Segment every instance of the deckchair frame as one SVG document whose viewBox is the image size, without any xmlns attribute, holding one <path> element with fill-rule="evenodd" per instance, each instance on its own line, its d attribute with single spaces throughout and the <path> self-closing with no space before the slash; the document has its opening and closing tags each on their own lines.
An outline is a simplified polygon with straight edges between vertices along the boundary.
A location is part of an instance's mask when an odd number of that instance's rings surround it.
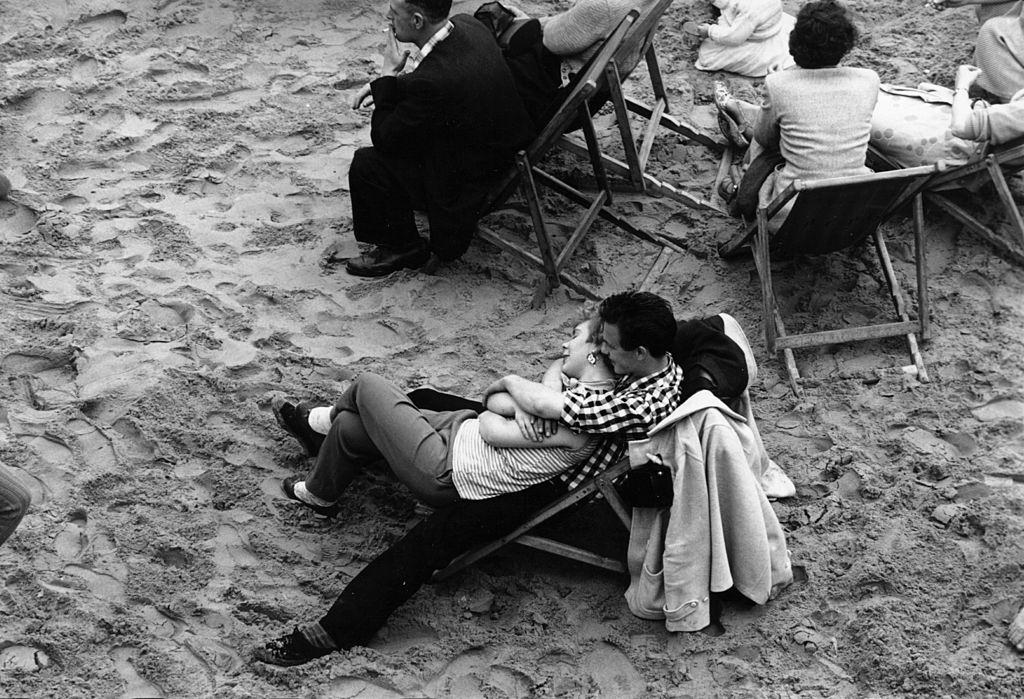
<svg viewBox="0 0 1024 699">
<path fill-rule="evenodd" d="M 763 306 L 763 328 L 769 353 L 781 352 L 793 391 L 800 396 L 799 375 L 793 349 L 891 337 L 905 336 L 917 376 L 922 382 L 929 379 L 919 348 L 917 334 L 925 341 L 930 333 L 925 241 L 923 227 L 922 190 L 934 176 L 945 169 L 943 163 L 930 166 L 813 181 L 794 181 L 765 206 L 758 207 L 755 220 L 719 248 L 723 257 L 734 257 L 746 244 L 751 246 L 760 283 Z M 843 230 L 829 232 L 844 242 L 831 248 L 814 251 L 821 254 L 853 246 L 867 237 L 872 237 L 897 318 L 895 322 L 795 334 L 788 334 L 779 311 L 772 279 L 771 260 L 772 250 L 797 233 L 793 220 L 802 221 L 802 214 L 814 208 L 816 193 L 833 195 L 863 187 L 890 186 L 894 184 L 902 185 L 890 195 L 888 203 L 879 207 L 873 219 L 862 223 L 864 229 L 847 231 L 852 235 L 843 238 Z M 917 289 L 916 320 L 911 320 L 900 283 L 894 271 L 880 224 L 894 213 L 899 204 L 913 200 L 915 267 Z M 768 225 L 769 220 L 795 197 L 793 209 L 777 233 L 771 235 Z"/>
<path fill-rule="evenodd" d="M 643 12 L 605 69 L 607 86 L 624 152 L 624 161 L 602 152 L 601 158 L 608 171 L 625 178 L 633 191 L 670 198 L 692 208 L 726 214 L 724 208 L 719 204 L 667 183 L 647 172 L 647 165 L 660 128 L 665 128 L 687 139 L 704 145 L 716 153 L 722 153 L 718 177 L 712 191 L 717 191 L 717 182 L 728 169 L 732 154 L 725 143 L 702 132 L 692 125 L 670 115 L 670 106 L 656 52 L 655 38 L 660 20 L 674 0 L 661 0 Z M 622 84 L 632 73 L 641 58 L 645 61 L 654 96 L 654 104 L 648 105 L 625 95 Z M 586 156 L 586 150 L 580 140 L 564 135 L 559 144 L 568 151 Z M 639 116 L 645 123 L 640 141 L 635 137 L 630 121 L 630 113 Z"/>
<path fill-rule="evenodd" d="M 1007 177 L 1024 171 L 1024 139 L 1018 139 L 1007 144 L 989 147 L 981 159 L 948 169 L 935 175 L 924 189 L 924 199 L 940 208 L 968 229 L 986 241 L 1010 259 L 1024 265 L 1024 218 L 1010 190 Z M 949 189 L 960 188 L 979 179 L 992 183 L 1008 217 L 1015 240 L 1008 240 L 983 223 L 966 209 L 956 203 L 943 193 Z M 889 169 L 899 169 L 899 165 L 872 148 L 870 152 L 873 162 Z"/>
<path fill-rule="evenodd" d="M 615 513 L 618 519 L 628 531 L 632 521 L 630 509 L 618 493 L 613 484 L 616 479 L 627 472 L 630 467 L 628 457 L 623 457 L 612 466 L 542 509 L 510 533 L 460 556 L 434 575 L 434 580 L 442 580 L 448 577 L 512 542 L 616 572 L 626 572 L 626 567 L 621 561 L 596 554 L 585 549 L 530 533 L 534 528 L 570 508 L 595 497 L 600 493 Z"/>
<path fill-rule="evenodd" d="M 493 211 L 502 205 L 518 187 L 527 205 L 538 246 L 537 254 L 519 243 L 482 226 L 478 230 L 481 238 L 522 259 L 542 272 L 543 277 L 534 295 L 533 304 L 538 306 L 550 291 L 561 283 L 592 299 L 600 296 L 585 283 L 564 270 L 566 263 L 598 217 L 608 220 L 624 230 L 650 242 L 662 242 L 633 226 L 608 208 L 612 195 L 597 139 L 588 101 L 602 86 L 605 69 L 640 14 L 634 10 L 628 13 L 602 45 L 554 114 L 531 144 L 517 155 L 515 165 L 500 182 L 485 206 L 485 211 Z M 581 124 L 586 143 L 585 151 L 599 187 L 596 195 L 590 197 L 557 177 L 541 169 L 540 163 L 560 138 L 575 123 Z M 547 229 L 538 185 L 544 185 L 585 208 L 584 214 L 561 250 L 557 250 Z"/>
</svg>

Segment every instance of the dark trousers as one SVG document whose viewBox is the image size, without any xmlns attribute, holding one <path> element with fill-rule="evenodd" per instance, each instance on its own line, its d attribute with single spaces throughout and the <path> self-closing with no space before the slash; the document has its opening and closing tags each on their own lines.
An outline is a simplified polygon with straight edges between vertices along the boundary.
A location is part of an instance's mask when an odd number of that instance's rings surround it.
<svg viewBox="0 0 1024 699">
<path fill-rule="evenodd" d="M 30 495 L 18 482 L 3 465 L 0 465 L 0 545 L 13 533 L 29 507 L 30 503 Z"/>
<path fill-rule="evenodd" d="M 548 480 L 523 491 L 484 500 L 464 500 L 434 513 L 411 529 L 407 534 L 370 563 L 351 581 L 325 616 L 319 622 L 341 649 L 366 644 L 394 611 L 412 596 L 436 571 L 445 567 L 458 555 L 510 532 L 534 513 L 564 493 L 563 485 Z"/>
<path fill-rule="evenodd" d="M 418 245 L 421 241 L 414 219 L 414 210 L 426 210 L 430 229 L 430 248 L 442 261 L 454 260 L 461 256 L 469 246 L 476 229 L 476 218 L 468 214 L 453 216 L 439 209 L 429 199 L 425 191 L 423 168 L 417 161 L 386 155 L 372 146 L 355 151 L 349 172 L 349 183 L 353 216 L 353 228 L 356 241 L 402 250 Z M 480 189 L 480 205 L 486 189 Z"/>
</svg>

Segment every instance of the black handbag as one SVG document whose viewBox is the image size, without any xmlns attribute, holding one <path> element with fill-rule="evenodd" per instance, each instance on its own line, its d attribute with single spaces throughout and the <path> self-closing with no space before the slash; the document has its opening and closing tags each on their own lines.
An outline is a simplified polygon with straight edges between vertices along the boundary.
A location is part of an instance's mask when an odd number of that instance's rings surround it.
<svg viewBox="0 0 1024 699">
<path fill-rule="evenodd" d="M 644 507 L 663 508 L 671 506 L 673 499 L 674 483 L 671 469 L 666 465 L 652 461 L 648 462 L 630 470 L 623 476 L 619 486 L 620 493 L 629 505 L 633 507 Z"/>
</svg>

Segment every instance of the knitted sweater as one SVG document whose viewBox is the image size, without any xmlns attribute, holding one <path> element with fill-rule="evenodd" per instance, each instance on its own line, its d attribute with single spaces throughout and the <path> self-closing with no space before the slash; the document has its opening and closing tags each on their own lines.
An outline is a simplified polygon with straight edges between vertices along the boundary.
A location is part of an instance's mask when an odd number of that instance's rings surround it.
<svg viewBox="0 0 1024 699">
<path fill-rule="evenodd" d="M 812 180 L 866 173 L 865 160 L 872 116 L 878 94 L 880 81 L 876 73 L 868 69 L 845 67 L 806 69 L 797 67 L 768 75 L 765 82 L 768 103 L 764 107 L 755 126 L 754 138 L 767 148 L 777 147 L 786 162 L 779 172 L 775 188 L 776 193 L 796 178 Z"/>
<path fill-rule="evenodd" d="M 548 50 L 557 55 L 567 57 L 564 62 L 572 70 L 578 70 L 590 57 L 596 51 L 597 43 L 604 40 L 630 10 L 635 9 L 642 11 L 657 0 L 577 0 L 570 8 L 560 14 L 539 18 L 543 31 L 543 44 Z"/>
</svg>

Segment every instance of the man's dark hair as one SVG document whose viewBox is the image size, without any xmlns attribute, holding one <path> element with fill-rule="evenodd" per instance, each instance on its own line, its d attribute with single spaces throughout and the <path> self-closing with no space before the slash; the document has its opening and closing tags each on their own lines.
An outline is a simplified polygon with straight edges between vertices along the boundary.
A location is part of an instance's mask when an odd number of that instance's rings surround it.
<svg viewBox="0 0 1024 699">
<path fill-rule="evenodd" d="M 789 37 L 789 50 L 797 65 L 803 68 L 810 69 L 834 66 L 852 49 L 858 39 L 859 33 L 845 7 L 834 0 L 824 0 L 805 4 L 799 10 L 794 28 Z"/>
<path fill-rule="evenodd" d="M 405 0 L 408 4 L 413 5 L 422 11 L 428 21 L 434 23 L 439 22 L 447 18 L 451 9 L 452 4 L 452 0 Z"/>
<path fill-rule="evenodd" d="M 603 300 L 599 308 L 599 315 L 602 322 L 615 325 L 619 332 L 621 345 L 624 350 L 633 350 L 644 346 L 653 357 L 660 358 L 672 347 L 676 331 L 676 324 L 671 307 L 666 300 L 652 293 L 639 291 L 629 291 L 611 295 Z"/>
</svg>

